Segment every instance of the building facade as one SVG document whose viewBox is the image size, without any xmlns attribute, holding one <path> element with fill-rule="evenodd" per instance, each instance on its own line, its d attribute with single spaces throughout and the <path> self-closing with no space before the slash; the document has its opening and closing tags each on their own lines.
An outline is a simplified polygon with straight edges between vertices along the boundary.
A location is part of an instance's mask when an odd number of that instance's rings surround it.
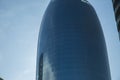
<svg viewBox="0 0 120 80">
<path fill-rule="evenodd" d="M 112 0 L 113 4 L 114 14 L 115 12 L 115 18 L 117 26 L 117 27 L 119 34 L 119 38 L 120 36 L 120 0 Z"/>
<path fill-rule="evenodd" d="M 89 2 L 81 0 L 51 0 L 47 8 L 42 21 L 40 29 L 38 45 L 37 60 L 36 80 L 111 80 L 110 73 L 108 58 L 107 54 L 106 45 L 100 23 L 97 16 L 95 11 Z"/>
</svg>

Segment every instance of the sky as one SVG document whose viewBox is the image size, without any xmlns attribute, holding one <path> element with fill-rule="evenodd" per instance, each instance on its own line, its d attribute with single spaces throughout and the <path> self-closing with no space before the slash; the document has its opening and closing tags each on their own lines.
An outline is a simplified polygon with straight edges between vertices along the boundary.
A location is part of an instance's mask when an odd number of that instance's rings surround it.
<svg viewBox="0 0 120 80">
<path fill-rule="evenodd" d="M 38 39 L 38 35 L 42 18 L 45 10 L 48 4 L 49 4 L 49 0 L 0 0 L 0 77 L 4 78 L 4 80 L 35 80 L 36 65 L 37 47 Z M 115 22 L 113 9 L 112 4 L 112 0 L 88 0 L 92 5 L 96 11 L 97 14 L 101 23 L 104 34 L 107 47 L 108 54 L 110 67 L 111 74 L 112 80 L 120 80 L 120 55 L 120 41 L 118 36 L 116 24 Z"/>
</svg>

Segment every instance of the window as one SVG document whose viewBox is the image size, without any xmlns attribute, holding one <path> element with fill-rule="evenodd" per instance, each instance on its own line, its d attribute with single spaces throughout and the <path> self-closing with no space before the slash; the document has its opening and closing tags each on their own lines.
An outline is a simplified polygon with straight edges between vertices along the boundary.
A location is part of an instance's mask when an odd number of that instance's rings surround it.
<svg viewBox="0 0 120 80">
<path fill-rule="evenodd" d="M 39 60 L 39 79 L 37 80 L 42 80 L 43 72 L 43 53 L 42 53 Z"/>
</svg>

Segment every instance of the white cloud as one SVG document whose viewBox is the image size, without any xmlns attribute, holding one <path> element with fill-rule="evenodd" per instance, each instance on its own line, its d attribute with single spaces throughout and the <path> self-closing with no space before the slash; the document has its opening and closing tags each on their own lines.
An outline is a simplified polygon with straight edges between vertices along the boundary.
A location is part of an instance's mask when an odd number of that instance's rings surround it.
<svg viewBox="0 0 120 80">
<path fill-rule="evenodd" d="M 29 68 L 30 69 L 26 69 L 17 74 L 15 74 L 14 78 L 13 76 L 11 80 L 35 80 L 35 71 L 33 69 Z"/>
<path fill-rule="evenodd" d="M 35 72 L 36 66 L 36 52 L 37 40 L 36 40 L 38 28 L 40 24 L 41 16 L 41 15 L 45 9 L 46 6 L 46 2 L 48 5 L 48 1 L 47 0 L 43 0 L 41 4 L 41 2 L 37 0 L 32 2 L 30 0 L 26 5 L 26 1 L 24 4 L 24 0 L 22 4 L 17 3 L 19 4 L 11 3 L 15 1 L 13 0 L 9 1 L 11 2 L 8 1 L 3 4 L 5 6 L 1 6 L 4 8 L 2 9 L 0 9 L 0 39 L 2 39 L 0 42 L 0 48 L 2 48 L 3 52 L 5 52 L 5 62 L 2 69 L 0 69 L 1 74 L 2 74 L 6 77 L 3 79 L 8 80 L 35 80 L 36 70 Z M 3 61 L 3 57 L 1 53 L 0 54 L 0 65 L 2 65 L 1 62 Z M 15 5 L 10 5 L 13 4 Z M 19 40 L 21 41 L 16 41 Z M 19 42 L 20 44 L 17 43 Z M 21 0 L 20 2 L 22 2 Z M 6 8 L 7 6 L 7 10 Z M 35 31 L 36 29 L 36 33 Z M 6 5 L 7 4 L 9 5 Z"/>
<path fill-rule="evenodd" d="M 44 64 L 43 71 L 43 80 L 55 80 L 55 76 L 53 75 L 56 73 L 54 73 L 50 63 L 49 64 L 49 60 L 47 56 L 44 56 L 44 61 L 43 66 Z"/>
</svg>

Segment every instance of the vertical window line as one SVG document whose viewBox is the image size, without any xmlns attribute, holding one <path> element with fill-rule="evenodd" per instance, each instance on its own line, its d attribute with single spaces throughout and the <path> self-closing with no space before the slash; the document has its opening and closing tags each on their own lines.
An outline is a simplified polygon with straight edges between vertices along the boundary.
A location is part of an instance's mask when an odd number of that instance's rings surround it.
<svg viewBox="0 0 120 80">
<path fill-rule="evenodd" d="M 41 53 L 39 60 L 39 79 L 37 80 L 43 80 L 43 53 Z"/>
</svg>

